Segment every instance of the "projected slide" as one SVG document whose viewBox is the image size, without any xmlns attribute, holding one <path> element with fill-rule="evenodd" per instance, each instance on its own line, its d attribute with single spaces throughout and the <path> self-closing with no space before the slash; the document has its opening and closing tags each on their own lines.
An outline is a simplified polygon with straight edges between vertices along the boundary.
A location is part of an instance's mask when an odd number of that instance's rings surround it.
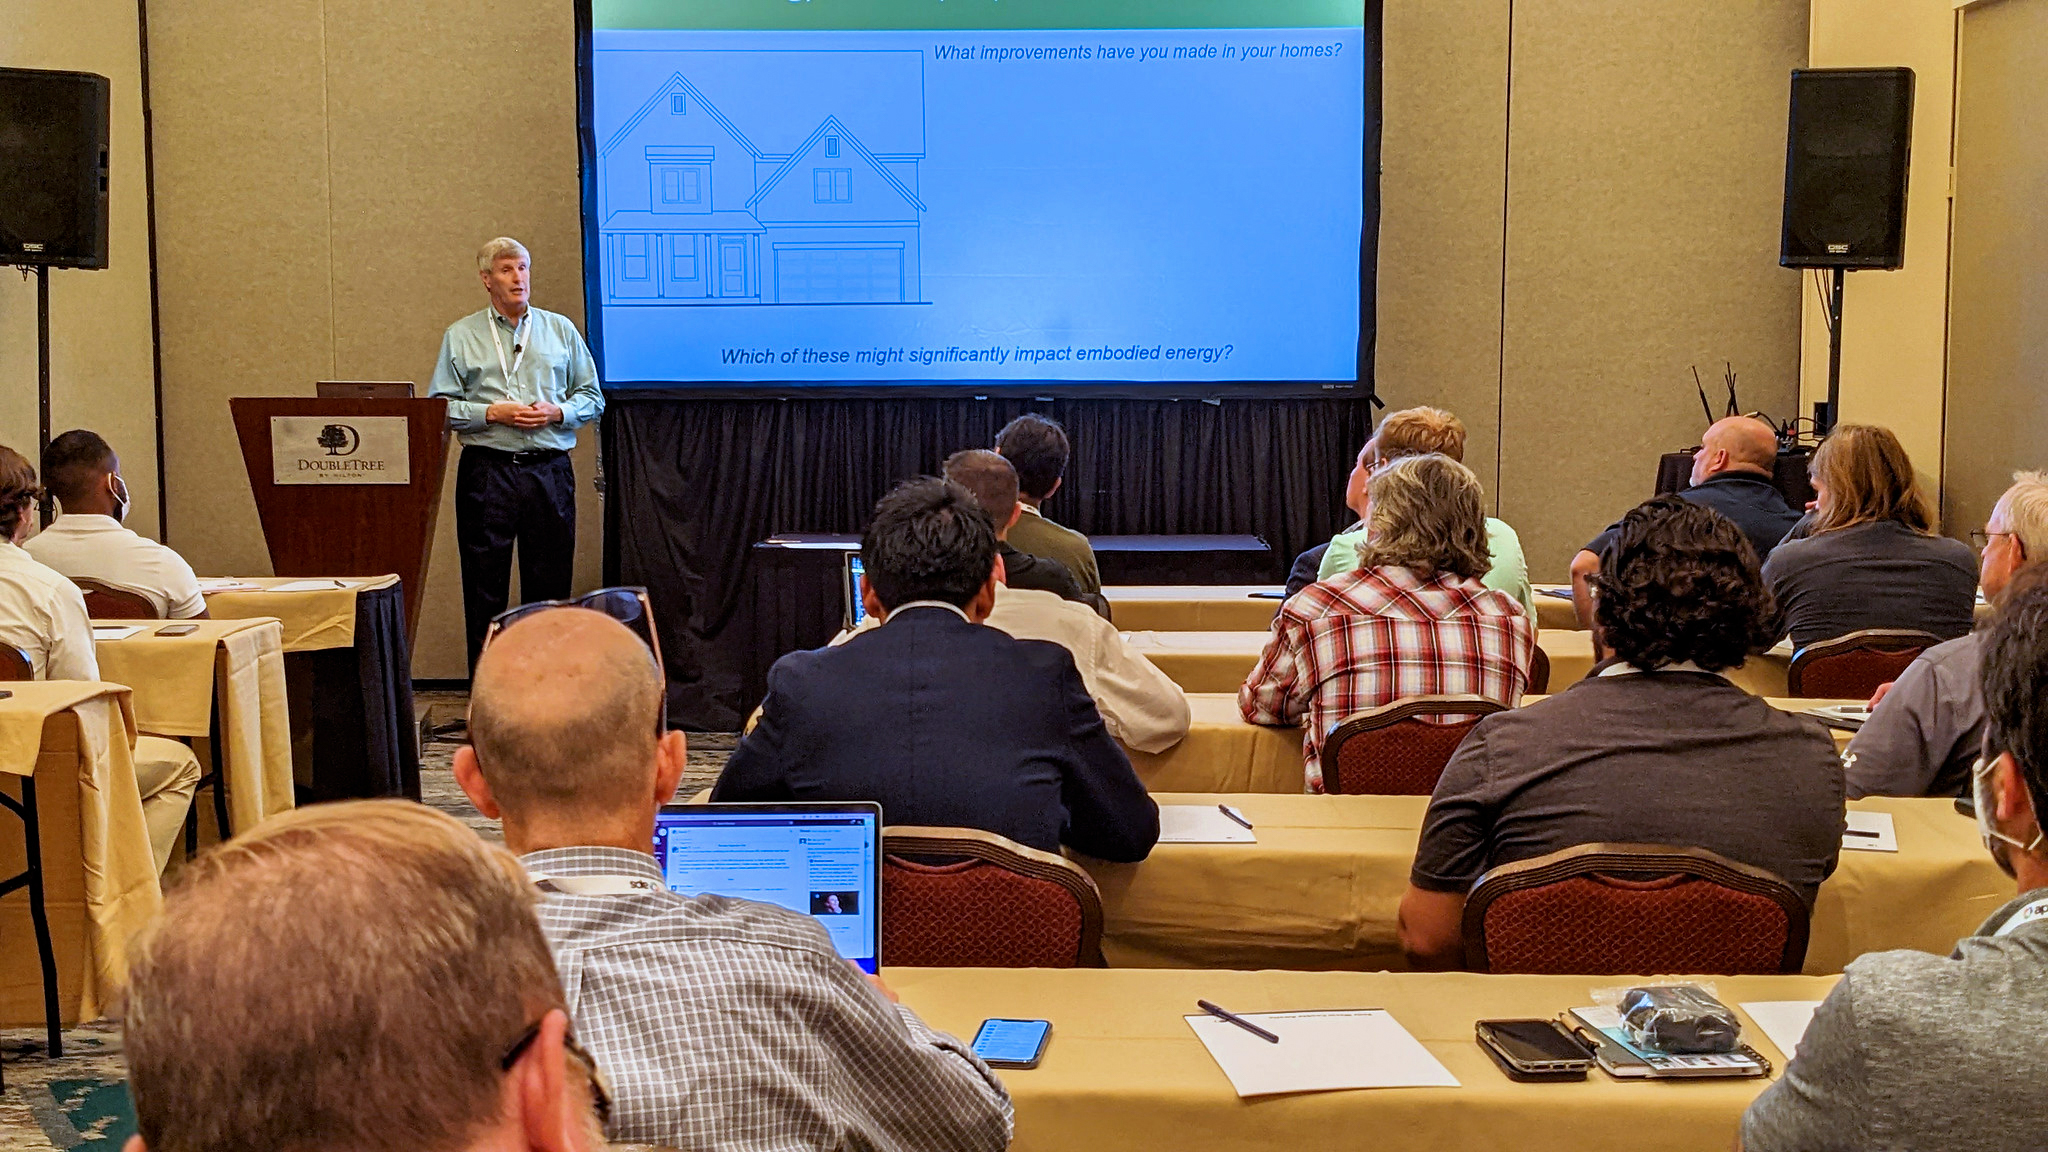
<svg viewBox="0 0 2048 1152">
<path fill-rule="evenodd" d="M 598 160 L 587 220 L 598 251 L 588 295 L 601 314 L 599 350 L 608 385 L 1096 381 L 1130 382 L 1349 381 L 1357 378 L 1364 83 L 1362 3 L 1337 0 L 1198 0 L 1179 6 L 1137 0 L 593 0 L 590 138 Z M 1164 7 L 1201 12 L 1204 26 L 1152 27 Z"/>
</svg>

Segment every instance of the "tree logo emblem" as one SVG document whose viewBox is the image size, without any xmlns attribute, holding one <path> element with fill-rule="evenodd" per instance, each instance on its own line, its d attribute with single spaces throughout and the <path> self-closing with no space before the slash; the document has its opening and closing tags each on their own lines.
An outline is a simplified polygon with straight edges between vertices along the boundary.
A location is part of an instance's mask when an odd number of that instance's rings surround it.
<svg viewBox="0 0 2048 1152">
<path fill-rule="evenodd" d="M 323 427 L 317 439 L 317 443 L 326 450 L 328 456 L 346 456 L 353 455 L 359 447 L 361 437 L 355 428 L 342 424 L 328 424 Z"/>
</svg>

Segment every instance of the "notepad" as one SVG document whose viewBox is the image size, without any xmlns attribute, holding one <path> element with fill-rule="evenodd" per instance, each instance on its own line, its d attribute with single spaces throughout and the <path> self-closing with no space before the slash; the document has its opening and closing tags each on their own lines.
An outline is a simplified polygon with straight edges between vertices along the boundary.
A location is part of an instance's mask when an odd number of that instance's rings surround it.
<svg viewBox="0 0 2048 1152">
<path fill-rule="evenodd" d="M 1536 587 L 1535 593 L 1541 596 L 1568 601 L 1573 599 L 1572 591 L 1567 587 L 1547 587 Z"/>
<path fill-rule="evenodd" d="M 1899 851 L 1892 813 L 1876 811 L 1849 810 L 1846 814 L 1847 826 L 1842 842 L 1843 849 L 1889 852 Z"/>
<path fill-rule="evenodd" d="M 138 625 L 93 625 L 91 629 L 93 641 L 116 641 L 128 639 L 144 631 L 146 627 Z"/>
<path fill-rule="evenodd" d="M 1160 805 L 1159 809 L 1160 831 L 1158 843 L 1256 843 L 1256 832 L 1233 821 L 1214 805 Z"/>
<path fill-rule="evenodd" d="M 1858 731 L 1871 714 L 1871 710 L 1867 704 L 1843 704 L 1811 707 L 1803 710 L 1804 714 L 1819 719 L 1828 726 L 1852 732 Z"/>
<path fill-rule="evenodd" d="M 246 580 L 235 578 L 202 578 L 197 581 L 202 594 L 209 594 L 232 591 L 249 591 L 260 590 L 260 586 Z"/>
<path fill-rule="evenodd" d="M 312 579 L 292 581 L 270 587 L 267 591 L 285 593 L 342 590 L 352 586 L 349 582 L 336 579 Z"/>
<path fill-rule="evenodd" d="M 1281 1037 L 1279 1043 L 1270 1043 L 1225 1020 L 1204 1014 L 1184 1017 L 1242 1098 L 1283 1093 L 1371 1088 L 1426 1087 L 1460 1087 L 1460 1082 L 1384 1009 L 1330 1011 L 1246 1013 L 1243 1018 Z"/>
<path fill-rule="evenodd" d="M 1788 1059 L 1796 1055 L 1798 1045 L 1821 1001 L 1769 1001 L 1765 1002 L 1746 1002 L 1739 1005 L 1755 1024 Z"/>
</svg>

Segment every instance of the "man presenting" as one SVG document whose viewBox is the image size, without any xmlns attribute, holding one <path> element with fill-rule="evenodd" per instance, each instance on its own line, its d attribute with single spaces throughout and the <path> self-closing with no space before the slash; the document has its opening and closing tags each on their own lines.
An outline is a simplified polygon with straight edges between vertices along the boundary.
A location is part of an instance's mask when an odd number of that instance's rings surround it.
<svg viewBox="0 0 2048 1152">
<path fill-rule="evenodd" d="M 448 326 L 428 393 L 449 399 L 448 424 L 463 446 L 457 474 L 457 530 L 463 581 L 469 664 L 473 670 L 489 620 L 507 607 L 512 551 L 518 545 L 522 596 L 528 601 L 565 597 L 570 592 L 575 534 L 574 473 L 567 453 L 575 445 L 575 430 L 601 415 L 604 403 L 591 354 L 572 322 L 562 315 L 534 308 L 529 304 L 529 253 L 518 241 L 503 236 L 487 242 L 478 253 L 479 273 L 491 305 Z"/>
</svg>

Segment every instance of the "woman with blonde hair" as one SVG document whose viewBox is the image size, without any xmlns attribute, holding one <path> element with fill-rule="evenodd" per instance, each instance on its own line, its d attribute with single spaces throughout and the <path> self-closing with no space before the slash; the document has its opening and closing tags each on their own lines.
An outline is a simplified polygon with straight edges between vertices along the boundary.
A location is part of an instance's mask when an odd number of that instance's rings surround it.
<svg viewBox="0 0 2048 1152">
<path fill-rule="evenodd" d="M 1939 535 L 1932 503 L 1918 484 L 1908 455 L 1892 431 L 1876 425 L 1840 425 L 1815 452 L 1810 471 L 1817 498 L 1814 510 L 1803 524 L 1804 538 L 1789 538 L 1772 552 L 1762 569 L 1765 581 L 1784 613 L 1784 626 L 1797 646 L 1865 629 L 1915 629 L 1951 639 L 1971 631 L 1977 583 L 1977 561 L 1970 545 Z"/>
</svg>

